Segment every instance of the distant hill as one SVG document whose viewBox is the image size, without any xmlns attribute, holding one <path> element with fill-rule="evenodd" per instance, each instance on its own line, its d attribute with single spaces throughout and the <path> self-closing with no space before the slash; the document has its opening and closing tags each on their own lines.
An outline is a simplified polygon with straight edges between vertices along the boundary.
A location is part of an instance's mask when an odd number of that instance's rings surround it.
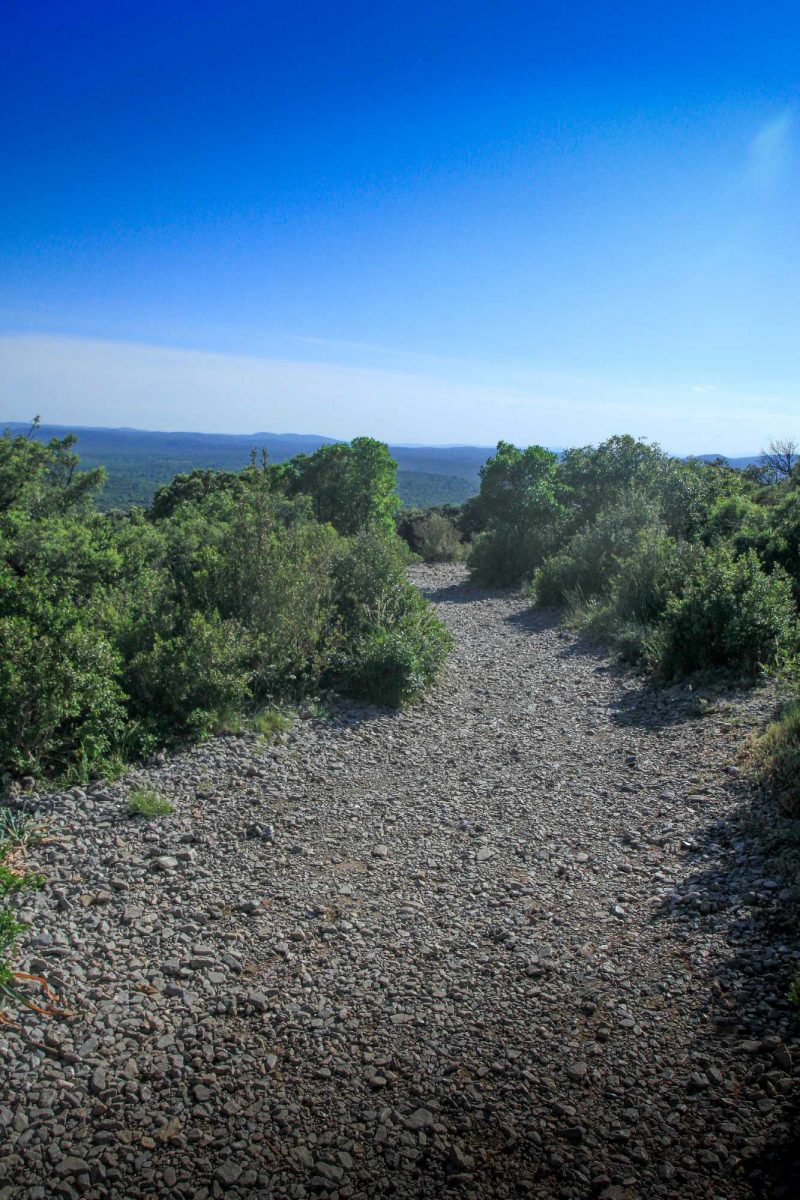
<svg viewBox="0 0 800 1200">
<path fill-rule="evenodd" d="M 710 454 L 700 454 L 692 457 L 709 462 L 715 461 L 719 458 L 723 458 L 731 467 L 744 470 L 747 466 L 761 464 L 763 457 L 761 454 L 749 457 L 726 458 L 726 456 Z"/>
<path fill-rule="evenodd" d="M 237 471 L 247 464 L 254 448 L 258 454 L 265 448 L 270 462 L 282 462 L 300 453 L 310 454 L 321 446 L 341 440 L 320 435 L 257 433 L 246 435 L 145 431 L 129 428 L 118 428 L 41 425 L 38 435 L 45 440 L 75 432 L 83 468 L 105 465 L 109 479 L 98 502 L 101 509 L 126 508 L 134 504 L 147 506 L 156 490 L 179 473 L 203 467 Z M 405 506 L 420 507 L 450 503 L 459 504 L 478 491 L 480 469 L 495 447 L 402 445 L 389 446 L 398 467 L 398 492 Z M 727 460 L 738 469 L 761 461 L 760 455 Z M 28 431 L 30 423 L 4 422 L 0 426 L 16 432 Z M 712 460 L 719 456 L 704 453 L 695 457 Z"/>
<path fill-rule="evenodd" d="M 203 467 L 238 471 L 250 461 L 251 451 L 266 449 L 270 462 L 283 462 L 300 453 L 310 454 L 322 446 L 340 440 L 319 435 L 256 433 L 244 435 L 143 431 L 137 429 L 41 425 L 38 436 L 44 440 L 76 433 L 83 468 L 106 466 L 109 478 L 98 502 L 101 509 L 125 508 L 134 504 L 147 505 L 158 488 L 180 473 Z M 424 506 L 461 502 L 478 490 L 480 467 L 495 448 L 460 446 L 391 446 L 391 451 L 398 464 L 398 492 L 405 506 Z M 30 423 L 4 421 L 0 426 L 16 433 L 28 431 Z"/>
<path fill-rule="evenodd" d="M 478 491 L 478 485 L 456 475 L 398 470 L 398 491 L 404 506 L 424 508 L 446 504 L 460 504 Z"/>
</svg>

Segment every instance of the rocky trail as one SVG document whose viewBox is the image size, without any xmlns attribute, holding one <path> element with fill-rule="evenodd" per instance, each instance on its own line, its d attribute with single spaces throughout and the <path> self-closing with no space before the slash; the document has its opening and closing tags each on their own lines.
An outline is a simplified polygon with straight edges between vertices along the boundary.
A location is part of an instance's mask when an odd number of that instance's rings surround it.
<svg viewBox="0 0 800 1200">
<path fill-rule="evenodd" d="M 213 739 L 109 785 L 16 801 L 48 816 L 50 840 L 32 852 L 48 886 L 24 902 L 31 928 L 19 966 L 50 979 L 71 1019 L 21 1014 L 18 1029 L 0 1026 L 0 1200 L 88 1197 L 507 1197 L 720 1200 L 796 1194 L 773 1180 L 771 1148 L 787 1141 L 800 1064 L 798 1028 L 784 995 L 797 961 L 796 909 L 782 880 L 773 876 L 744 820 L 749 790 L 737 771 L 737 752 L 770 707 L 764 691 L 730 693 L 706 703 L 684 685 L 659 695 L 514 595 L 468 591 L 459 567 L 417 568 L 414 574 L 455 634 L 456 646 L 442 682 L 424 702 L 400 714 L 341 705 L 328 720 L 306 719 L 272 743 L 252 735 Z M 148 822 L 126 816 L 126 796 L 141 785 L 156 787 L 176 806 L 174 815 Z"/>
</svg>

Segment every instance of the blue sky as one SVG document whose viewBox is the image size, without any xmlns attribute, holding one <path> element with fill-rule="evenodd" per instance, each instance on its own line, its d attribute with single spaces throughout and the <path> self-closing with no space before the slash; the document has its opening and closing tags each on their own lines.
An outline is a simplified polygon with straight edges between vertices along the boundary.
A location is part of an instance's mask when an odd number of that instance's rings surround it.
<svg viewBox="0 0 800 1200">
<path fill-rule="evenodd" d="M 800 16 L 794 4 L 715 3 L 318 3 L 22 4 L 13 0 L 3 19 L 2 244 L 0 248 L 0 417 L 65 422 L 244 432 L 260 429 L 385 437 L 395 441 L 579 443 L 622 431 L 656 439 L 674 451 L 753 453 L 774 435 L 800 435 Z"/>
</svg>

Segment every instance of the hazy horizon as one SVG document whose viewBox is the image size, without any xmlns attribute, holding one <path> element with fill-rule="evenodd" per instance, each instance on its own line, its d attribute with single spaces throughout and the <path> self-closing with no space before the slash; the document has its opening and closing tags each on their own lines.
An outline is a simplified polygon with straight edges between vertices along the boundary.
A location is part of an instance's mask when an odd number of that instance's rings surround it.
<svg viewBox="0 0 800 1200">
<path fill-rule="evenodd" d="M 290 440 L 308 439 L 313 441 L 340 442 L 350 440 L 325 431 L 299 432 L 295 429 L 251 429 L 232 433 L 217 429 L 204 430 L 185 428 L 147 428 L 139 426 L 123 425 L 82 424 L 44 419 L 38 414 L 27 420 L 16 417 L 0 418 L 0 427 L 25 428 L 32 425 L 38 415 L 42 429 L 68 429 L 80 435 L 81 431 L 89 432 L 146 434 L 169 437 L 191 436 L 226 438 L 237 440 L 266 436 Z M 485 443 L 463 442 L 411 442 L 389 441 L 389 445 L 397 449 L 410 450 L 471 450 L 492 451 L 498 446 L 496 441 Z M 729 459 L 756 458 L 764 453 L 764 447 L 740 454 L 723 455 Z M 586 444 L 574 442 L 561 445 L 548 444 L 544 447 L 555 453 L 561 453 L 571 447 Z M 698 449 L 682 457 L 703 456 L 718 453 L 713 447 L 704 450 Z"/>
<path fill-rule="evenodd" d="M 0 367 L 5 405 L 19 413 L 8 420 L 28 420 L 18 398 L 25 396 L 30 417 L 38 413 L 47 424 L 176 432 L 245 435 L 261 430 L 344 439 L 366 434 L 394 444 L 494 446 L 500 440 L 558 446 L 594 443 L 621 432 L 657 442 L 673 454 L 720 453 L 732 457 L 753 456 L 773 437 L 793 432 L 796 406 L 776 397 L 755 406 L 712 387 L 702 393 L 674 388 L 651 389 L 649 408 L 636 404 L 640 388 L 633 382 L 585 380 L 581 390 L 572 376 L 530 379 L 529 388 L 540 390 L 534 399 L 525 387 L 525 372 L 488 364 L 457 364 L 460 382 L 427 373 L 255 358 L 132 344 L 0 335 Z M 378 391 L 393 404 L 377 406 L 370 399 Z"/>
</svg>

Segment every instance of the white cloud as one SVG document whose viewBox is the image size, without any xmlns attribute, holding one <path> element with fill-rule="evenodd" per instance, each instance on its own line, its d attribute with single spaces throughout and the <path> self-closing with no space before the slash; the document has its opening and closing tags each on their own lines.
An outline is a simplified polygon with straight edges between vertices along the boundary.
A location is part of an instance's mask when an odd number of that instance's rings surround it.
<svg viewBox="0 0 800 1200">
<path fill-rule="evenodd" d="M 799 434 L 796 396 L 770 397 L 734 392 L 718 386 L 549 372 L 486 363 L 427 359 L 414 367 L 380 367 L 241 356 L 136 344 L 39 335 L 0 336 L 0 377 L 3 381 L 0 420 L 25 420 L 38 412 L 45 422 L 78 425 L 130 426 L 147 429 L 240 433 L 263 431 L 313 433 L 344 437 L 368 434 L 396 442 L 494 444 L 499 438 L 559 446 L 584 444 L 624 431 L 657 441 L 675 453 L 755 453 L 771 436 Z"/>
<path fill-rule="evenodd" d="M 784 179 L 790 172 L 795 159 L 795 115 L 792 108 L 787 108 L 776 117 L 762 125 L 750 143 L 749 154 L 749 173 L 752 180 L 762 188 L 772 188 Z"/>
</svg>

